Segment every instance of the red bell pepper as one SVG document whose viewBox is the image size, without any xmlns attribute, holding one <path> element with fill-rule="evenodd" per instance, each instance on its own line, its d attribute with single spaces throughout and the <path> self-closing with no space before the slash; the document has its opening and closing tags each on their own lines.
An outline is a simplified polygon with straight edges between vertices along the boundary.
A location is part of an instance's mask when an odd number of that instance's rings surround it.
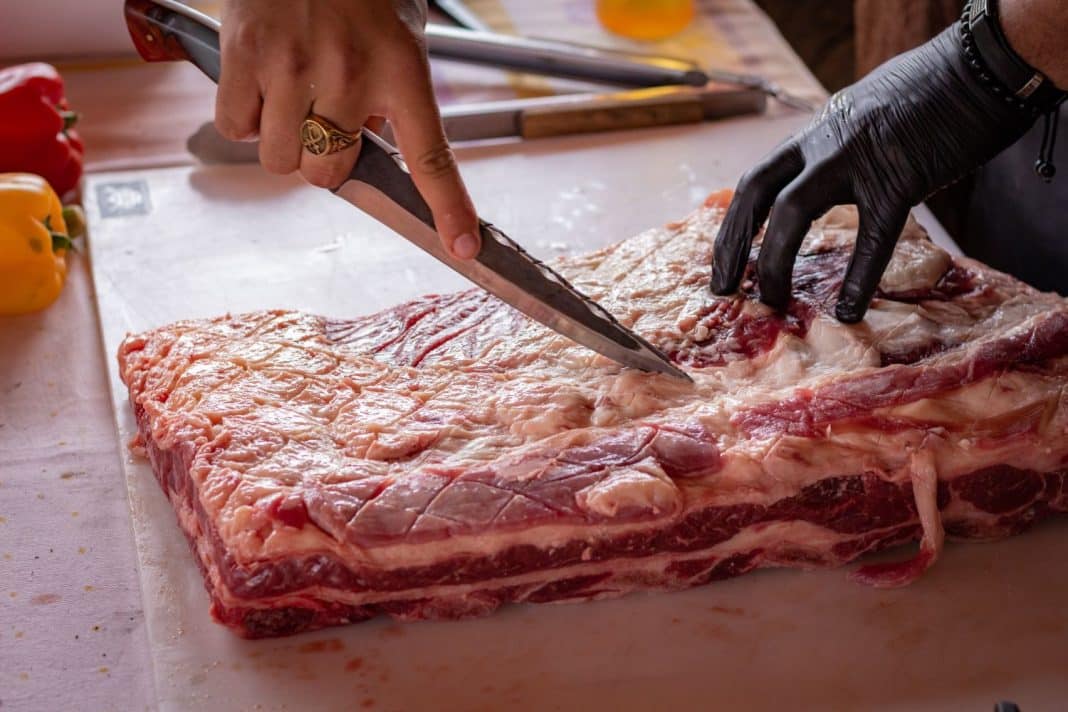
<svg viewBox="0 0 1068 712">
<path fill-rule="evenodd" d="M 77 185 L 82 173 L 84 148 L 80 138 L 71 128 L 78 116 L 69 110 L 64 94 L 63 80 L 55 68 L 45 63 L 30 63 L 0 69 L 0 172 L 26 172 L 40 175 L 48 181 L 57 194 L 63 196 Z"/>
</svg>

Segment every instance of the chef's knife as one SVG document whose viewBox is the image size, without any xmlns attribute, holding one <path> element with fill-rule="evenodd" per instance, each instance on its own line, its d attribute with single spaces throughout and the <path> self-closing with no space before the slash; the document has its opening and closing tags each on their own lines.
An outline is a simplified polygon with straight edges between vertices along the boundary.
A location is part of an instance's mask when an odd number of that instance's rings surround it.
<svg viewBox="0 0 1068 712">
<path fill-rule="evenodd" d="M 628 52 L 560 41 L 516 36 L 431 24 L 426 29 L 428 52 L 433 57 L 551 76 L 633 87 L 650 87 L 670 85 L 703 86 L 711 82 L 732 84 L 761 91 L 787 105 L 805 111 L 812 111 L 816 108 L 811 102 L 787 92 L 777 84 L 761 76 L 714 69 L 706 69 L 687 59 Z"/>
<path fill-rule="evenodd" d="M 640 89 L 604 94 L 568 94 L 444 106 L 440 112 L 449 143 L 515 137 L 526 139 L 693 123 L 737 115 L 762 112 L 766 103 L 764 93 L 745 88 L 711 85 L 706 87 L 677 86 Z M 212 122 L 206 122 L 186 141 L 189 152 L 205 163 L 238 163 L 258 161 L 258 141 L 228 141 L 217 132 Z M 392 142 L 392 128 L 386 123 L 379 135 Z"/>
<path fill-rule="evenodd" d="M 618 322 L 606 310 L 574 289 L 567 281 L 530 255 L 494 226 L 480 220 L 482 248 L 474 260 L 457 260 L 445 251 L 436 232 L 431 212 L 416 188 L 397 150 L 374 133 L 364 130 L 360 156 L 348 180 L 333 191 L 502 300 L 554 330 L 624 365 L 690 380 L 684 372 L 674 366 L 660 351 Z M 148 61 L 189 60 L 216 82 L 220 75 L 219 22 L 174 0 L 126 0 L 125 10 L 130 35 L 141 56 Z"/>
</svg>

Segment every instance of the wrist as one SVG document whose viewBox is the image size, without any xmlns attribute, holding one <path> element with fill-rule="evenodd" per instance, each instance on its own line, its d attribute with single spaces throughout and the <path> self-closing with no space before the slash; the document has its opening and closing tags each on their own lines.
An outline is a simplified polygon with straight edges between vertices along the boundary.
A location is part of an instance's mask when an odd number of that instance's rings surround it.
<svg viewBox="0 0 1068 712">
<path fill-rule="evenodd" d="M 994 93 L 1007 103 L 1033 117 L 1051 110 L 1064 100 L 1065 94 L 1046 76 L 1023 59 L 1010 44 L 1001 26 L 997 0 L 969 0 L 965 5 L 959 25 L 962 50 L 966 61 L 974 75 Z"/>
<path fill-rule="evenodd" d="M 1068 4 L 1061 0 L 1000 0 L 998 4 L 998 16 L 1003 31 L 1010 45 L 1027 63 L 1040 71 L 1052 80 L 1054 84 L 1062 90 L 1068 91 L 1068 57 L 1065 53 L 1064 39 L 1068 29 Z"/>
</svg>

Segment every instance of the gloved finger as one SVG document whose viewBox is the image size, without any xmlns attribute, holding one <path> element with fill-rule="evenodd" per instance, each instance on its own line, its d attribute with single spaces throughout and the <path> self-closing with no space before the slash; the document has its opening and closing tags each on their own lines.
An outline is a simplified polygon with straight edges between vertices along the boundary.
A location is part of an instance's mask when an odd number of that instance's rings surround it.
<svg viewBox="0 0 1068 712">
<path fill-rule="evenodd" d="M 859 223 L 856 243 L 840 292 L 835 312 L 837 319 L 845 323 L 857 323 L 863 319 L 881 278 L 892 256 L 897 241 L 906 221 L 908 213 L 907 208 L 882 212 L 865 208 L 862 204 L 859 208 Z"/>
<path fill-rule="evenodd" d="M 408 79 L 394 88 L 390 118 L 398 145 L 416 185 L 432 212 L 436 229 L 446 249 L 453 255 L 461 259 L 474 259 L 481 247 L 481 238 L 477 215 L 460 174 L 456 160 L 445 136 L 429 76 L 429 69 L 424 56 L 412 61 L 412 66 L 404 74 Z"/>
<path fill-rule="evenodd" d="M 257 40 L 254 30 L 246 25 L 235 24 L 230 32 L 230 24 L 224 24 L 221 34 L 221 70 L 216 97 L 215 125 L 220 134 L 228 139 L 237 141 L 255 139 L 258 135 L 262 102 L 258 77 L 258 67 L 255 60 Z"/>
<path fill-rule="evenodd" d="M 803 170 L 804 160 L 795 142 L 790 140 L 775 149 L 759 163 L 744 174 L 737 186 L 735 193 L 715 242 L 710 289 L 716 294 L 728 294 L 737 290 L 747 264 L 752 240 L 766 219 L 779 191 Z"/>
<path fill-rule="evenodd" d="M 835 183 L 828 183 L 828 169 L 808 168 L 784 189 L 777 198 L 771 211 L 771 217 L 761 245 L 757 263 L 757 271 L 761 301 L 778 309 L 784 308 L 790 300 L 792 284 L 792 274 L 796 256 L 813 221 L 819 217 L 838 200 Z"/>
</svg>

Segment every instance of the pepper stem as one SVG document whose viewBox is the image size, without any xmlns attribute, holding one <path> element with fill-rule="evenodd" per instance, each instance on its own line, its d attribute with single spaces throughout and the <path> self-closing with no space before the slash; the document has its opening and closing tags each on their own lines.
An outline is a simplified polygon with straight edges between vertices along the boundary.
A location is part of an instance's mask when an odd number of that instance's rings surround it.
<svg viewBox="0 0 1068 712">
<path fill-rule="evenodd" d="M 51 225 L 51 215 L 47 215 L 43 221 L 44 225 L 49 232 L 52 242 L 52 251 L 55 252 L 59 250 L 73 250 L 73 243 L 69 235 L 64 233 L 55 231 Z"/>
<path fill-rule="evenodd" d="M 70 110 L 61 110 L 60 115 L 63 119 L 63 126 L 62 131 L 65 132 L 73 127 L 77 122 L 80 117 L 80 113 Z"/>
<path fill-rule="evenodd" d="M 76 205 L 68 205 L 63 207 L 62 212 L 64 222 L 67 227 L 67 234 L 72 238 L 76 238 L 85 234 L 86 230 L 86 224 L 84 212 L 80 206 Z"/>
</svg>

